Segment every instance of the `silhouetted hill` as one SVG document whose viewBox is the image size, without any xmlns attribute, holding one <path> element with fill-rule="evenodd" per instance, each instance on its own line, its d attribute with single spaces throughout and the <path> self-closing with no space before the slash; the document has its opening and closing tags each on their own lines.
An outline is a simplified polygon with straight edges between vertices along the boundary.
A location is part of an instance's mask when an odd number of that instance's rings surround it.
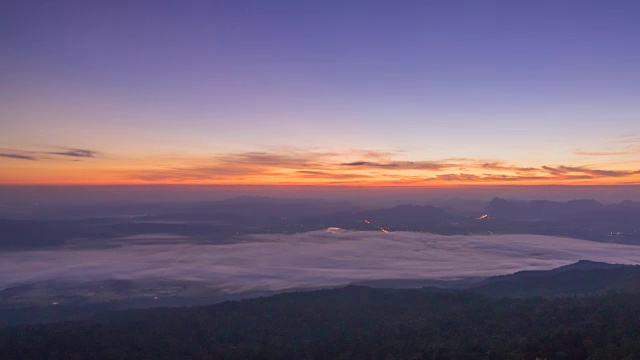
<svg viewBox="0 0 640 360">
<path fill-rule="evenodd" d="M 416 225 L 428 223 L 435 223 L 448 221 L 454 218 L 454 217 L 446 213 L 443 209 L 430 206 L 408 205 L 401 205 L 393 208 L 385 209 L 371 210 L 358 213 L 358 216 L 367 219 L 387 222 L 399 225 L 405 224 L 408 225 Z"/>
<path fill-rule="evenodd" d="M 618 264 L 611 264 L 603 262 L 599 262 L 587 260 L 581 260 L 575 263 L 563 266 L 550 270 L 552 272 L 559 272 L 575 270 L 587 270 L 606 269 L 610 269 L 629 266 L 630 265 Z"/>
<path fill-rule="evenodd" d="M 573 264 L 546 271 L 523 271 L 508 275 L 492 277 L 470 289 L 475 292 L 492 297 L 520 297 L 543 296 L 582 295 L 602 293 L 613 290 L 624 292 L 640 292 L 640 266 L 634 265 L 622 265 L 601 263 L 584 260 Z"/>
<path fill-rule="evenodd" d="M 226 224 L 244 224 L 251 220 L 251 218 L 234 213 L 218 212 L 210 212 L 212 213 L 204 212 L 180 212 L 178 213 L 171 213 L 156 215 L 150 215 L 140 218 L 141 220 L 156 221 L 172 221 L 195 222 L 216 222 Z"/>
<path fill-rule="evenodd" d="M 62 245 L 68 242 L 89 240 L 96 244 L 104 240 L 148 234 L 166 234 L 188 237 L 201 241 L 222 242 L 243 234 L 278 233 L 288 234 L 337 227 L 352 230 L 379 231 L 417 231 L 448 235 L 483 234 L 533 234 L 570 237 L 598 241 L 631 244 L 640 244 L 640 207 L 630 201 L 615 205 L 604 206 L 592 200 L 579 200 L 564 202 L 540 201 L 513 201 L 494 198 L 486 209 L 488 216 L 453 213 L 434 206 L 404 205 L 384 209 L 364 210 L 346 204 L 307 199 L 278 199 L 259 197 L 242 197 L 216 202 L 205 202 L 158 207 L 153 209 L 138 205 L 128 208 L 124 205 L 92 209 L 83 217 L 76 214 L 72 217 L 53 217 L 37 220 L 0 220 L 0 250 L 27 249 Z M 120 212 L 118 216 L 92 216 L 98 214 Z M 149 213 L 126 215 L 131 211 L 149 211 Z"/>
<path fill-rule="evenodd" d="M 637 201 L 625 200 L 619 203 L 620 204 L 613 205 L 614 208 L 627 209 L 640 209 L 640 201 Z"/>
<path fill-rule="evenodd" d="M 238 214 L 245 216 L 262 216 L 277 217 L 300 218 L 323 215 L 348 210 L 357 210 L 358 208 L 348 203 L 332 202 L 314 199 L 296 198 L 277 198 L 254 196 L 242 196 L 221 201 L 210 205 L 209 209 L 219 212 Z"/>
<path fill-rule="evenodd" d="M 604 225 L 609 226 L 622 226 L 626 229 L 636 229 L 640 230 L 640 208 L 618 209 L 612 209 L 593 211 L 587 211 L 578 213 L 568 214 L 558 217 L 557 221 L 564 223 L 591 226 L 595 225 L 600 226 Z"/>
<path fill-rule="evenodd" d="M 16 220 L 0 219 L 0 250 L 11 250 L 53 246 L 61 245 L 68 234 L 59 226 L 50 222 L 26 220 Z"/>
<path fill-rule="evenodd" d="M 493 217 L 498 218 L 514 220 L 533 220 L 552 219 L 562 215 L 592 211 L 602 209 L 603 205 L 594 200 L 574 200 L 566 202 L 559 202 L 543 200 L 523 201 L 512 201 L 499 198 L 494 198 L 489 204 L 485 212 Z"/>
<path fill-rule="evenodd" d="M 212 306 L 115 312 L 108 313 L 92 321 L 58 323 L 0 330 L 0 358 L 5 359 L 233 359 L 417 359 L 634 359 L 640 357 L 640 339 L 639 324 L 640 302 L 637 294 L 611 294 L 599 297 L 540 299 L 508 299 L 494 300 L 468 292 L 445 292 L 422 289 L 398 290 L 350 286 L 340 289 L 292 293 L 248 300 L 227 302 Z"/>
</svg>

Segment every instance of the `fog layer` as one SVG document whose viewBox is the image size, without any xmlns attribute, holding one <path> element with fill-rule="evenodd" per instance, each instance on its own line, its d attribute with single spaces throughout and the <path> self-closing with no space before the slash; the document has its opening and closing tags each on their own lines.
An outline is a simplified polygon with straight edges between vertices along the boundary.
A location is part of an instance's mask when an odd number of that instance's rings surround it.
<svg viewBox="0 0 640 360">
<path fill-rule="evenodd" d="M 259 235 L 245 236 L 230 244 L 208 244 L 184 242 L 141 244 L 136 241 L 127 242 L 119 241 L 119 246 L 97 249 L 63 248 L 59 249 L 0 253 L 0 288 L 20 283 L 50 280 L 159 279 L 204 281 L 225 292 L 238 292 L 254 290 L 278 290 L 297 287 L 333 286 L 364 280 L 387 279 L 451 279 L 512 273 L 521 270 L 543 270 L 569 264 L 583 259 L 613 263 L 640 264 L 640 246 L 600 243 L 567 238 L 530 235 L 468 236 L 446 236 L 406 232 L 383 233 L 333 230 L 303 233 L 291 235 Z"/>
</svg>

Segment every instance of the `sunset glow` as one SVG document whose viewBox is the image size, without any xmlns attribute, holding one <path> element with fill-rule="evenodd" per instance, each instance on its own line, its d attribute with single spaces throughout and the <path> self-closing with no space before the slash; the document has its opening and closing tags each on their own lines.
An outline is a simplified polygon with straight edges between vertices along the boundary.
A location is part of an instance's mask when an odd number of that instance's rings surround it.
<svg viewBox="0 0 640 360">
<path fill-rule="evenodd" d="M 526 10 L 508 3 L 497 6 L 466 4 L 464 13 L 448 2 L 403 7 L 384 2 L 365 10 L 353 4 L 278 2 L 251 3 L 215 1 L 182 6 L 144 2 L 137 6 L 75 2 L 66 5 L 14 3 L 0 17 L 12 35 L 1 37 L 3 51 L 0 108 L 0 185 L 140 184 L 325 185 L 368 186 L 599 185 L 640 184 L 640 72 L 640 52 L 633 42 L 640 34 L 633 11 L 618 11 L 604 4 L 574 6 L 543 3 Z"/>
<path fill-rule="evenodd" d="M 522 166 L 499 161 L 482 159 L 451 159 L 420 161 L 401 160 L 404 154 L 399 153 L 367 151 L 322 151 L 310 152 L 289 149 L 278 153 L 256 152 L 235 153 L 209 156 L 161 158 L 157 157 L 132 159 L 120 158 L 100 153 L 77 159 L 71 159 L 64 155 L 50 155 L 44 151 L 31 151 L 28 160 L 14 156 L 4 156 L 1 161 L 4 169 L 1 179 L 3 184 L 217 184 L 328 185 L 443 186 L 472 184 L 477 185 L 516 184 L 528 185 L 547 184 L 577 184 L 582 185 L 611 184 L 631 184 L 639 182 L 640 172 L 627 164 L 613 163 L 569 165 L 539 164 Z"/>
</svg>

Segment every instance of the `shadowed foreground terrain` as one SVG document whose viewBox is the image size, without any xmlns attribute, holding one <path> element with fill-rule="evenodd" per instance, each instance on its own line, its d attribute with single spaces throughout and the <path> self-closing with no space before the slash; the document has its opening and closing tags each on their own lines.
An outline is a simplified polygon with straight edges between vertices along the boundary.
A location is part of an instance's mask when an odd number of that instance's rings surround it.
<svg viewBox="0 0 640 360">
<path fill-rule="evenodd" d="M 377 289 L 355 285 L 339 289 L 293 293 L 249 300 L 233 301 L 211 306 L 168 309 L 155 309 L 107 313 L 91 321 L 73 322 L 5 329 L 0 332 L 0 358 L 5 359 L 356 359 L 636 359 L 640 356 L 640 295 L 633 293 L 615 293 L 586 297 L 492 299 L 470 292 L 457 292 L 434 289 Z"/>
</svg>

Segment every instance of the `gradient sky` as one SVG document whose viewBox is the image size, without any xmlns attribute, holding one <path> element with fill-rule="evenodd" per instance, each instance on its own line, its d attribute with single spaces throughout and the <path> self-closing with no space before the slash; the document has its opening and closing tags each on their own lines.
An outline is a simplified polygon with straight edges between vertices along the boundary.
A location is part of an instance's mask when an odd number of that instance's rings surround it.
<svg viewBox="0 0 640 360">
<path fill-rule="evenodd" d="M 48 1 L 8 0 L 0 13 L 0 184 L 135 184 L 139 183 L 413 185 L 552 184 L 640 184 L 640 3 L 636 1 L 510 1 L 308 1 L 300 0 L 118 1 Z"/>
</svg>

